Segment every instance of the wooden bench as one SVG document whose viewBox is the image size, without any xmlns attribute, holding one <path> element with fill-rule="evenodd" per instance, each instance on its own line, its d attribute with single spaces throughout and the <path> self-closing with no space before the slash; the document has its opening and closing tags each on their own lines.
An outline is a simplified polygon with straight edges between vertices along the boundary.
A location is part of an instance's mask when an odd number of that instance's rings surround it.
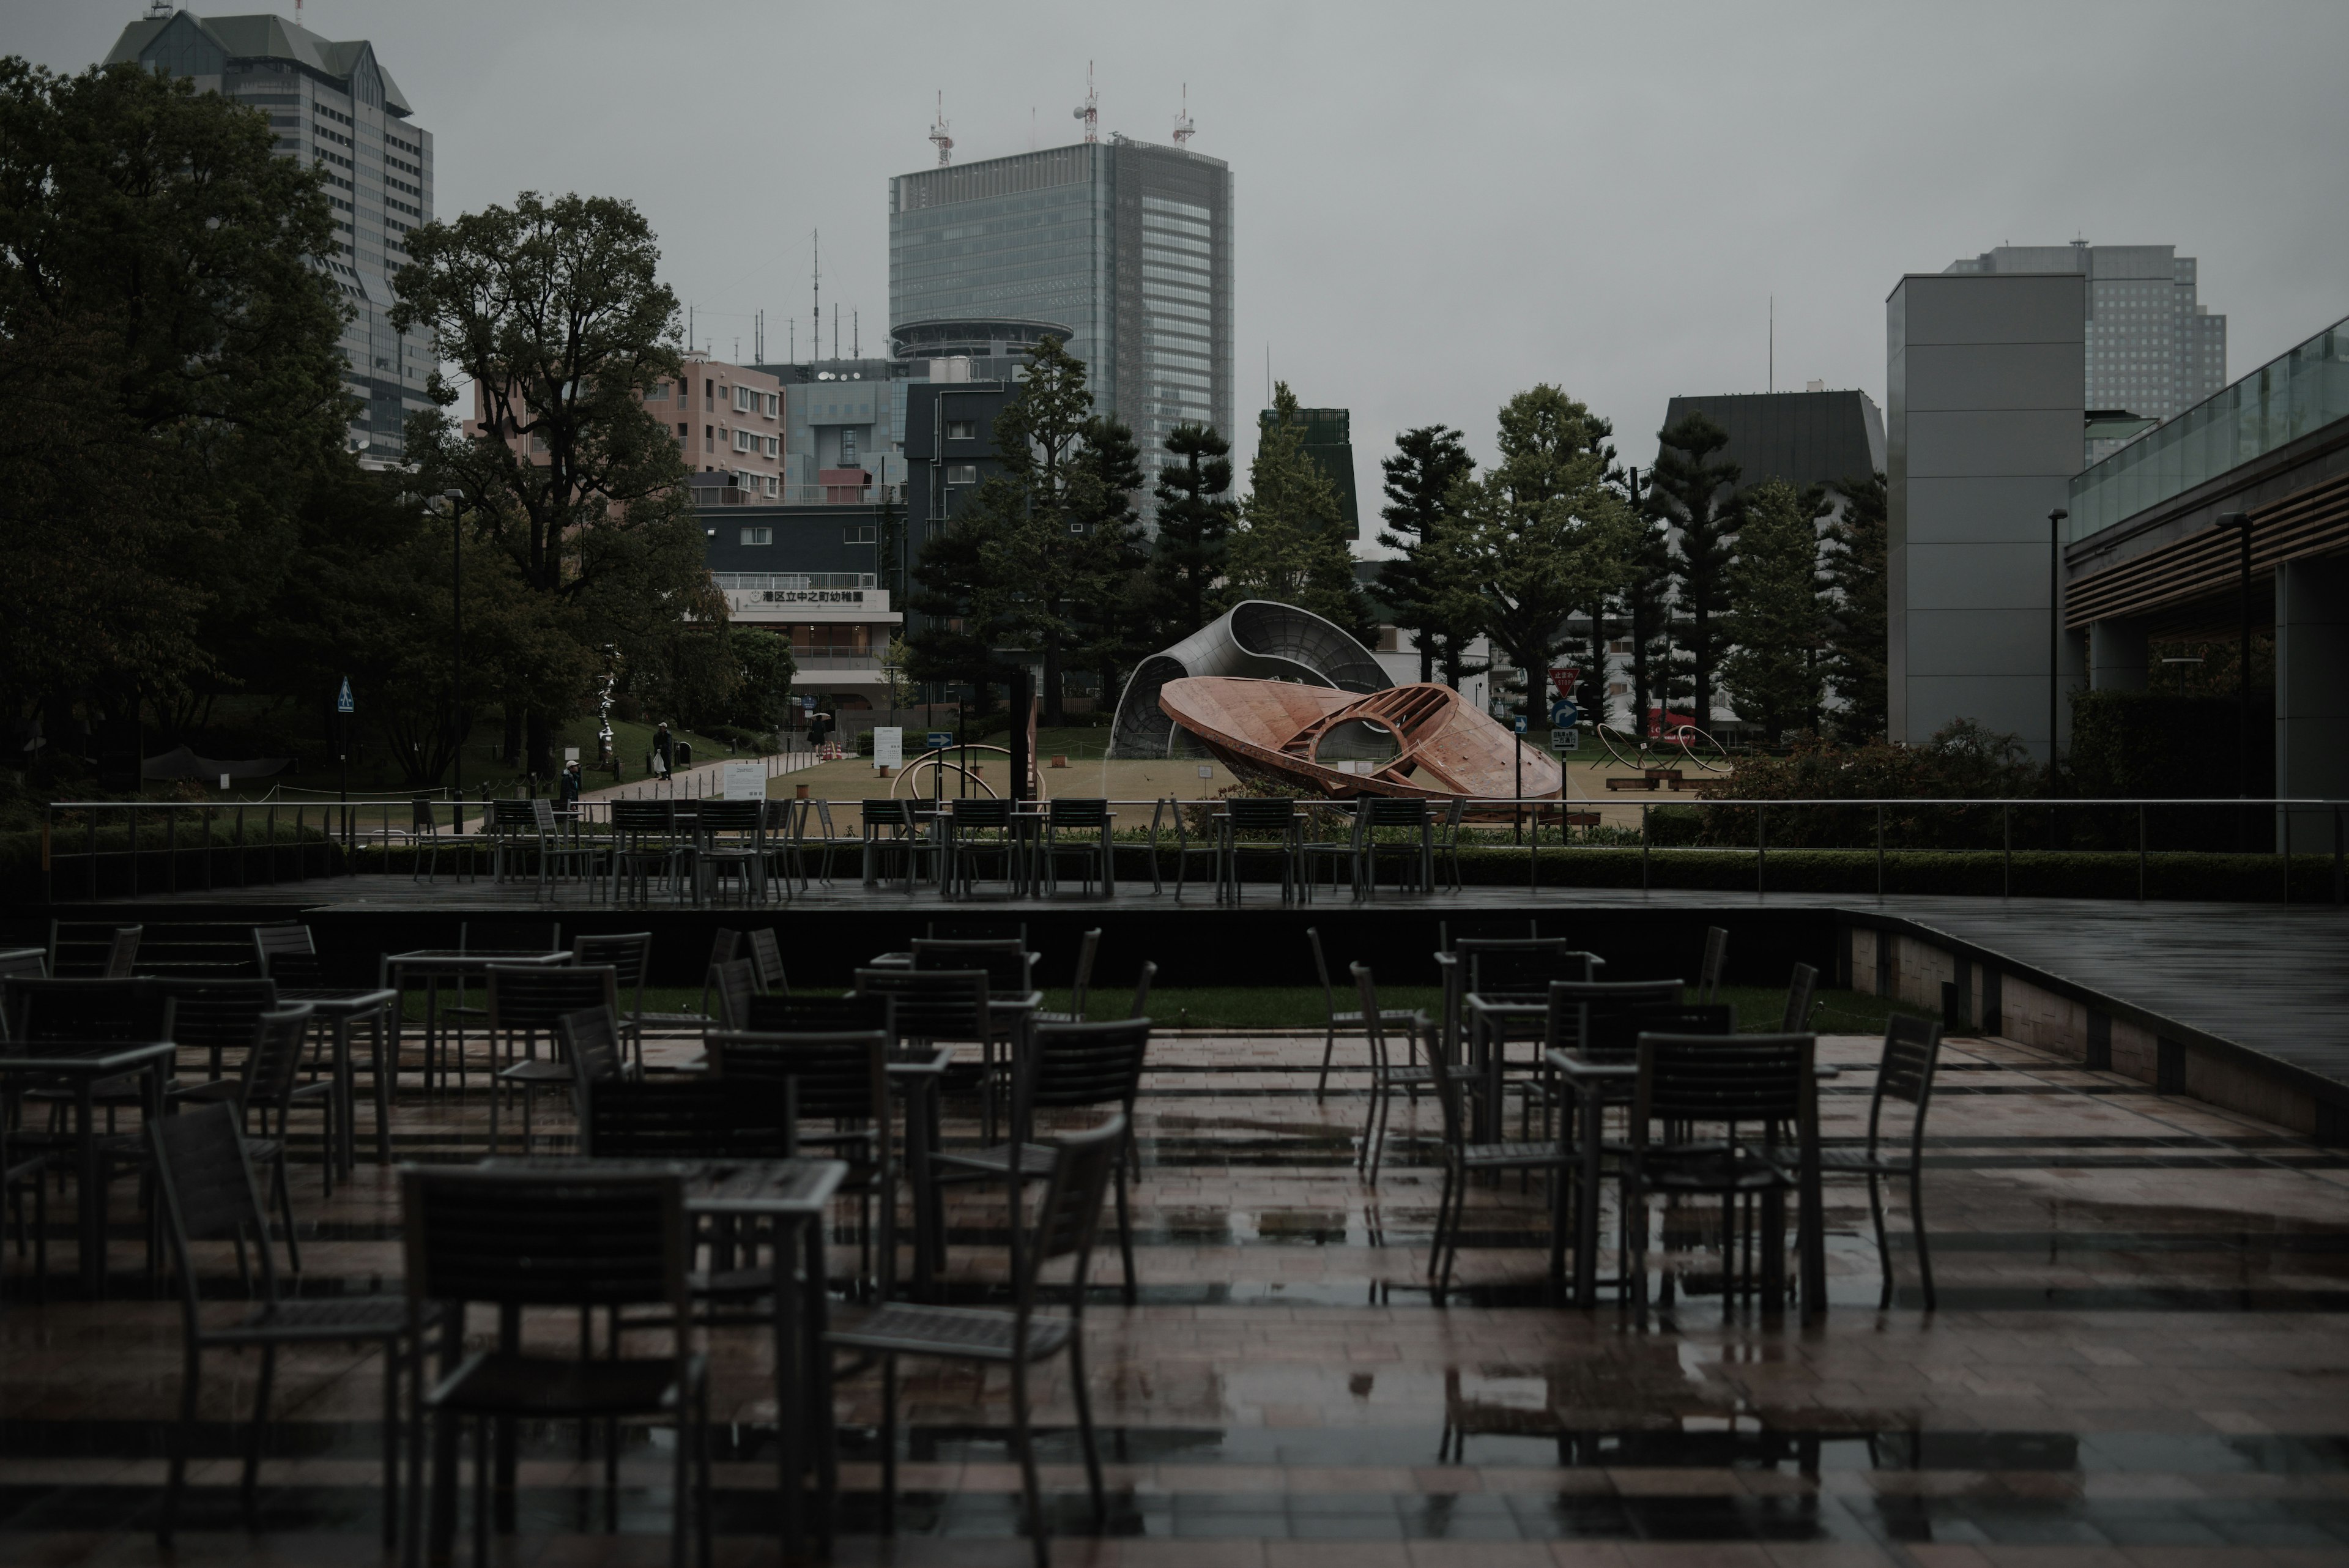
<svg viewBox="0 0 2349 1568">
<path fill-rule="evenodd" d="M 1636 778 L 1609 777 L 1605 782 L 1609 792 L 1625 791 L 1654 791 L 1658 789 L 1660 781 L 1654 775 Z"/>
<path fill-rule="evenodd" d="M 1569 811 L 1563 815 L 1566 828 L 1594 828 L 1601 825 L 1600 812 L 1592 811 Z"/>
<path fill-rule="evenodd" d="M 1657 781 L 1669 784 L 1675 792 L 1684 787 L 1683 773 L 1680 770 L 1665 768 L 1647 768 L 1643 775 L 1650 781 Z"/>
</svg>

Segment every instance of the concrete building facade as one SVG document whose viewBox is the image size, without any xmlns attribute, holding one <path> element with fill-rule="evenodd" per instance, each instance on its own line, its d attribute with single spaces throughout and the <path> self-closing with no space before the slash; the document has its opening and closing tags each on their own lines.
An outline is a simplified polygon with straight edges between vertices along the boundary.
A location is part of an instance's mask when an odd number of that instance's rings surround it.
<svg viewBox="0 0 2349 1568">
<path fill-rule="evenodd" d="M 2055 545 L 2048 514 L 2068 504 L 2071 478 L 2082 469 L 2087 275 L 2065 273 L 1973 272 L 1906 275 L 1888 297 L 1889 732 L 1895 742 L 1920 742 L 1961 717 L 2019 736 L 2031 754 L 2044 762 L 2062 736 L 2049 734 L 2049 691 L 2085 679 L 2085 647 L 2065 637 L 2051 653 Z"/>
<path fill-rule="evenodd" d="M 891 332 L 902 355 L 999 340 L 1009 349 L 1039 323 L 1066 324 L 1068 351 L 1085 361 L 1097 409 L 1130 424 L 1141 452 L 1146 507 L 1167 434 L 1180 422 L 1208 422 L 1229 436 L 1234 429 L 1232 183 L 1228 165 L 1189 150 L 1112 139 L 893 177 L 889 195 Z"/>
<path fill-rule="evenodd" d="M 326 263 L 334 286 L 352 309 L 342 337 L 348 389 L 364 406 L 350 427 L 349 442 L 369 466 L 394 466 L 404 457 L 404 419 L 430 406 L 424 385 L 434 361 L 426 334 L 394 332 L 387 319 L 395 301 L 390 278 L 408 260 L 405 235 L 433 218 L 434 138 L 414 122 L 410 105 L 367 41 L 336 42 L 270 15 L 204 17 L 161 8 L 127 26 L 103 64 L 134 62 L 179 77 L 267 114 L 277 154 L 324 172 L 340 253 Z"/>
</svg>

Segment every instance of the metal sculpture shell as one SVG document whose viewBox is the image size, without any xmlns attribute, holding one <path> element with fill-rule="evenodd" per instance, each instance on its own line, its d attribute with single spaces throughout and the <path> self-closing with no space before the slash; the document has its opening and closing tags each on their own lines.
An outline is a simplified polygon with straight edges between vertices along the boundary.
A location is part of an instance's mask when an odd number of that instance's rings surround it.
<svg viewBox="0 0 2349 1568">
<path fill-rule="evenodd" d="M 1220 618 L 1142 662 L 1125 686 L 1115 717 L 1111 755 L 1123 758 L 1154 758 L 1204 754 L 1198 742 L 1164 711 L 1158 698 L 1168 682 L 1192 677 L 1245 677 L 1362 694 L 1389 689 L 1392 683 L 1370 650 L 1335 624 L 1294 606 L 1251 599 L 1238 604 Z"/>
<path fill-rule="evenodd" d="M 1563 783 L 1561 765 L 1547 753 L 1527 744 L 1441 683 L 1416 683 L 1361 695 L 1276 680 L 1196 677 L 1169 680 L 1157 696 L 1168 718 L 1241 775 L 1336 797 L 1369 794 L 1427 798 L 1556 796 Z"/>
</svg>

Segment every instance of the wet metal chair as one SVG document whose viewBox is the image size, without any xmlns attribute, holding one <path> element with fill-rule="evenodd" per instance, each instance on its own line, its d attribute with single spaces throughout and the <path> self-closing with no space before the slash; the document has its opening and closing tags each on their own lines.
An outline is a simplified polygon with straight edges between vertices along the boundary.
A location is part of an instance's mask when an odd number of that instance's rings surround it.
<svg viewBox="0 0 2349 1568">
<path fill-rule="evenodd" d="M 706 888 L 708 900 L 715 902 L 719 881 L 730 872 L 739 878 L 745 901 L 764 901 L 767 896 L 765 802 L 704 799 L 697 803 L 695 857 L 697 897 Z"/>
<path fill-rule="evenodd" d="M 1218 843 L 1217 878 L 1219 897 L 1236 904 L 1242 897 L 1241 862 L 1245 855 L 1269 855 L 1279 860 L 1283 903 L 1294 901 L 1300 894 L 1303 817 L 1295 798 L 1235 796 L 1224 803 Z"/>
<path fill-rule="evenodd" d="M 1814 1008 L 1818 971 L 1816 967 L 1806 963 L 1796 963 L 1792 971 L 1780 1030 L 1784 1033 L 1804 1033 L 1810 1030 L 1810 1017 Z"/>
<path fill-rule="evenodd" d="M 883 1376 L 881 1432 L 883 1490 L 880 1516 L 885 1533 L 894 1533 L 897 1472 L 897 1361 L 905 1355 L 1006 1366 L 1010 1376 L 1013 1446 L 1021 1469 L 1028 1525 L 1037 1568 L 1048 1563 L 1047 1531 L 1031 1428 L 1029 1367 L 1066 1351 L 1096 1531 L 1107 1529 L 1106 1501 L 1083 1360 L 1083 1313 L 1088 1271 L 1106 1187 L 1129 1134 L 1122 1116 L 1092 1131 L 1073 1135 L 1051 1146 L 1052 1163 L 1032 1229 L 1023 1225 L 1019 1185 L 1012 1184 L 1009 1276 L 1013 1305 L 1009 1310 L 885 1303 L 827 1334 L 829 1345 L 878 1355 Z M 1063 1256 L 1073 1259 L 1066 1317 L 1038 1314 L 1043 1266 Z"/>
<path fill-rule="evenodd" d="M 405 1301 L 392 1295 L 282 1299 L 260 1199 L 252 1179 L 253 1149 L 240 1133 L 233 1106 L 216 1103 L 153 1120 L 146 1129 L 181 1297 L 183 1362 L 180 1417 L 171 1429 L 167 1485 L 156 1533 L 168 1548 L 175 1529 L 199 1399 L 202 1352 L 213 1348 L 261 1350 L 254 1413 L 245 1448 L 240 1497 L 247 1527 L 254 1522 L 258 1464 L 263 1449 L 278 1347 L 289 1345 L 372 1342 L 383 1354 L 383 1534 L 387 1544 L 395 1540 L 398 1502 L 399 1376 L 413 1361 L 410 1316 Z M 206 1325 L 191 1241 L 233 1241 L 242 1270 L 247 1236 L 258 1243 L 261 1301 L 233 1324 Z"/>
<path fill-rule="evenodd" d="M 1702 956 L 1695 988 L 1695 1000 L 1702 1004 L 1716 1002 L 1725 969 L 1726 950 L 1730 934 L 1725 928 L 1708 927 Z"/>
<path fill-rule="evenodd" d="M 1037 1023 L 1085 1023 L 1092 971 L 1102 934 L 1101 928 L 1092 928 L 1084 932 L 1081 938 L 1072 978 L 1071 1010 L 1066 1013 L 1040 1012 L 1036 1015 Z"/>
<path fill-rule="evenodd" d="M 900 858 L 904 889 L 910 894 L 921 871 L 922 859 L 928 857 L 935 876 L 940 846 L 926 836 L 926 827 L 910 801 L 874 799 L 863 802 L 861 836 L 855 839 L 833 837 L 827 802 L 814 802 L 824 826 L 824 880 L 829 881 L 831 858 L 834 843 L 859 845 L 863 884 L 874 887 L 881 877 L 885 858 L 893 854 Z"/>
<path fill-rule="evenodd" d="M 1940 1024 L 1901 1013 L 1889 1019 L 1870 1105 L 1867 1138 L 1864 1147 L 1824 1148 L 1818 1159 L 1825 1174 L 1866 1174 L 1882 1275 L 1879 1311 L 1892 1305 L 1893 1276 L 1880 1184 L 1886 1179 L 1905 1179 L 1908 1184 L 1911 1223 L 1926 1311 L 1935 1311 L 1937 1301 L 1921 1199 L 1921 1146 L 1940 1044 Z M 1882 1124 L 1886 1098 L 1907 1102 L 1911 1111 L 1905 1140 Z"/>
<path fill-rule="evenodd" d="M 1150 838 L 1150 857 L 1154 894 L 1164 890 L 1159 857 L 1162 853 L 1159 843 L 1162 822 L 1171 823 L 1174 842 L 1170 852 L 1174 856 L 1175 896 L 1178 903 L 1186 882 L 1188 863 L 1193 857 L 1206 857 L 1212 880 L 1218 862 L 1219 848 L 1212 838 L 1193 842 L 1185 817 L 1185 803 L 1172 797 L 1160 797 L 1154 802 Z"/>
<path fill-rule="evenodd" d="M 1016 892 L 1025 880 L 1022 856 L 1013 815 L 1013 803 L 1008 799 L 967 797 L 952 801 L 948 817 L 947 889 L 949 898 L 975 897 L 982 878 L 979 874 L 983 857 L 1000 856 L 1003 880 L 1008 892 Z"/>
<path fill-rule="evenodd" d="M 684 888 L 691 874 L 691 846 L 678 833 L 673 800 L 615 800 L 611 804 L 613 836 L 610 863 L 614 902 L 623 901 L 625 888 L 633 889 L 636 902 L 649 902 L 651 874 L 657 872 L 672 897 Z"/>
<path fill-rule="evenodd" d="M 1083 874 L 1082 887 L 1088 895 L 1098 879 L 1105 894 L 1113 885 L 1112 814 L 1106 799 L 1056 799 L 1049 801 L 1039 849 L 1042 863 L 1040 868 L 1047 893 L 1058 895 L 1058 867 L 1063 858 L 1074 856 Z M 1079 835 L 1074 839 L 1062 840 L 1062 833 Z"/>
<path fill-rule="evenodd" d="M 1376 1183 L 1392 1109 L 1392 1096 L 1399 1088 L 1407 1094 L 1415 1106 L 1419 1089 L 1433 1086 L 1433 1070 L 1419 1061 L 1418 1033 L 1428 1024 L 1424 1015 L 1414 1011 L 1380 1010 L 1374 1019 L 1363 1010 L 1371 1005 L 1371 989 L 1357 986 L 1364 1007 L 1339 1014 L 1331 999 L 1332 1021 L 1351 1020 L 1348 1026 L 1363 1028 L 1371 1083 L 1371 1095 L 1356 1165 L 1365 1182 Z M 1392 1052 L 1386 1033 L 1389 1029 L 1402 1029 L 1406 1039 L 1399 1059 Z M 1330 990 L 1323 969 L 1325 994 Z M 1325 1045 L 1324 1076 L 1328 1066 L 1328 1053 Z M 1319 957 L 1318 940 L 1315 944 L 1317 962 Z"/>
<path fill-rule="evenodd" d="M 503 1054 L 505 1064 L 496 1069 L 490 1092 L 489 1153 L 498 1153 L 502 1089 L 521 1095 L 524 1154 L 530 1153 L 533 1134 L 533 1106 L 537 1088 L 570 1086 L 574 1072 L 559 1055 L 557 1023 L 564 1015 L 599 1006 L 617 1012 L 616 973 L 613 967 L 550 967 L 492 965 L 486 971 L 488 1026 L 494 1055 Z M 541 1057 L 537 1050 L 542 1036 L 547 1041 L 547 1055 Z"/>
<path fill-rule="evenodd" d="M 1325 1050 L 1316 1088 L 1317 1101 L 1325 1096 L 1327 1081 L 1332 1064 L 1336 1034 L 1342 1030 L 1350 1034 L 1364 1026 L 1364 1014 L 1360 1009 L 1340 1010 L 1324 950 L 1317 928 L 1308 928 L 1306 933 L 1315 963 L 1317 978 L 1326 997 Z M 1404 1027 L 1417 1015 L 1406 1010 L 1390 1010 L 1384 1016 L 1391 1026 Z M 1374 1062 L 1372 1093 L 1374 1102 L 1381 1096 L 1384 1079 Z"/>
<path fill-rule="evenodd" d="M 419 1393 L 409 1434 L 411 1474 L 426 1470 L 424 1416 L 432 1417 L 434 1535 L 453 1529 L 456 1446 L 458 1422 L 475 1422 L 473 1536 L 476 1563 L 488 1563 L 492 1511 L 503 1528 L 513 1528 L 512 1449 L 492 1440 L 492 1428 L 512 1421 L 598 1421 L 636 1417 L 666 1417 L 675 1423 L 671 1563 L 683 1568 L 688 1524 L 696 1527 L 699 1561 L 709 1563 L 708 1357 L 692 1349 L 693 1319 L 688 1270 L 694 1241 L 679 1178 L 670 1175 L 471 1170 L 410 1166 L 401 1180 L 409 1331 L 420 1345 L 437 1316 L 442 1333 L 442 1366 L 457 1365 Z M 667 1327 L 670 1353 L 657 1356 L 559 1356 L 523 1347 L 519 1328 L 526 1308 L 617 1309 L 662 1305 Z M 467 1306 L 473 1302 L 497 1308 L 497 1345 L 460 1355 Z M 421 1542 L 421 1480 L 409 1496 L 411 1552 Z M 498 1449 L 496 1506 L 492 1508 L 492 1449 Z M 446 1556 L 446 1540 L 434 1540 L 433 1556 Z"/>
<path fill-rule="evenodd" d="M 1354 881 L 1357 898 L 1376 898 L 1378 862 L 1382 849 L 1408 876 L 1409 889 L 1432 893 L 1435 880 L 1433 827 L 1427 799 L 1371 797 L 1361 803 L 1366 820 Z M 1381 845 L 1377 836 L 1381 829 L 1407 832 L 1411 836 Z M 1406 890 L 1405 877 L 1398 875 L 1397 891 Z"/>
</svg>

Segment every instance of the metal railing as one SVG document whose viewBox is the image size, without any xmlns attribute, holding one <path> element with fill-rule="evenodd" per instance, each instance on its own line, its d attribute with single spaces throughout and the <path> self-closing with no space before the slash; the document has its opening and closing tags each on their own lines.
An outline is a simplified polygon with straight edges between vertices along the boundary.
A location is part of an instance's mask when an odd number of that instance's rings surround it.
<svg viewBox="0 0 2349 1568">
<path fill-rule="evenodd" d="M 110 880 L 127 896 L 279 884 L 358 874 L 365 859 L 397 850 L 485 842 L 492 802 L 412 793 L 344 800 L 302 800 L 274 789 L 266 798 L 222 802 L 59 801 L 47 805 L 40 851 L 47 897 L 99 898 Z M 1870 797 L 1852 799 L 1694 798 L 1686 806 L 1713 812 L 1752 812 L 1754 889 L 1769 891 L 1770 824 L 1800 810 L 1857 811 L 1873 818 L 1872 845 L 1783 846 L 1778 853 L 1873 855 L 1877 896 L 1885 895 L 1889 857 L 1913 853 L 2000 857 L 2002 896 L 2012 896 L 2017 855 L 2017 814 L 2105 811 L 2135 815 L 2137 897 L 2147 897 L 2151 857 L 2184 854 L 2278 862 L 2284 902 L 2292 900 L 2292 849 L 2295 819 L 2318 818 L 2332 858 L 2332 903 L 2349 901 L 2349 800 L 2326 797 L 2220 797 L 2012 798 Z M 1620 835 L 1625 828 L 1604 819 L 1639 810 L 1635 844 L 1614 839 L 1599 847 L 1639 851 L 1641 889 L 1651 889 L 1655 857 L 1746 852 L 1730 843 L 1658 845 L 1651 818 L 1660 801 L 1551 797 L 1475 797 L 1467 801 L 1458 847 L 1485 854 L 1524 854 L 1528 889 L 1539 885 L 1546 831 L 1556 857 L 1593 848 L 1592 829 Z M 2278 835 L 2274 850 L 2152 848 L 2149 831 L 2152 814 L 2172 807 L 2256 815 Z M 1998 845 L 1892 845 L 1887 815 L 1894 812 L 1995 811 Z M 616 798 L 696 800 L 722 793 L 722 768 L 708 763 L 667 780 L 640 780 L 619 792 Z M 1145 827 L 1164 799 L 1110 801 L 1129 822 L 1115 837 L 1138 850 L 1154 843 Z M 577 832 L 598 836 L 610 826 L 612 794 L 575 802 Z M 436 833 L 419 832 L 415 804 L 428 800 L 440 818 Z M 824 804 L 837 812 L 860 814 L 865 796 L 827 798 Z M 1309 814 L 1344 814 L 1351 803 L 1307 799 Z M 1202 819 L 1219 804 L 1211 796 L 1175 802 Z M 762 760 L 770 779 L 788 773 L 794 757 L 778 754 Z M 2065 855 L 2122 857 L 2129 850 L 2070 848 Z M 807 815 L 814 799 L 789 801 Z"/>
</svg>

